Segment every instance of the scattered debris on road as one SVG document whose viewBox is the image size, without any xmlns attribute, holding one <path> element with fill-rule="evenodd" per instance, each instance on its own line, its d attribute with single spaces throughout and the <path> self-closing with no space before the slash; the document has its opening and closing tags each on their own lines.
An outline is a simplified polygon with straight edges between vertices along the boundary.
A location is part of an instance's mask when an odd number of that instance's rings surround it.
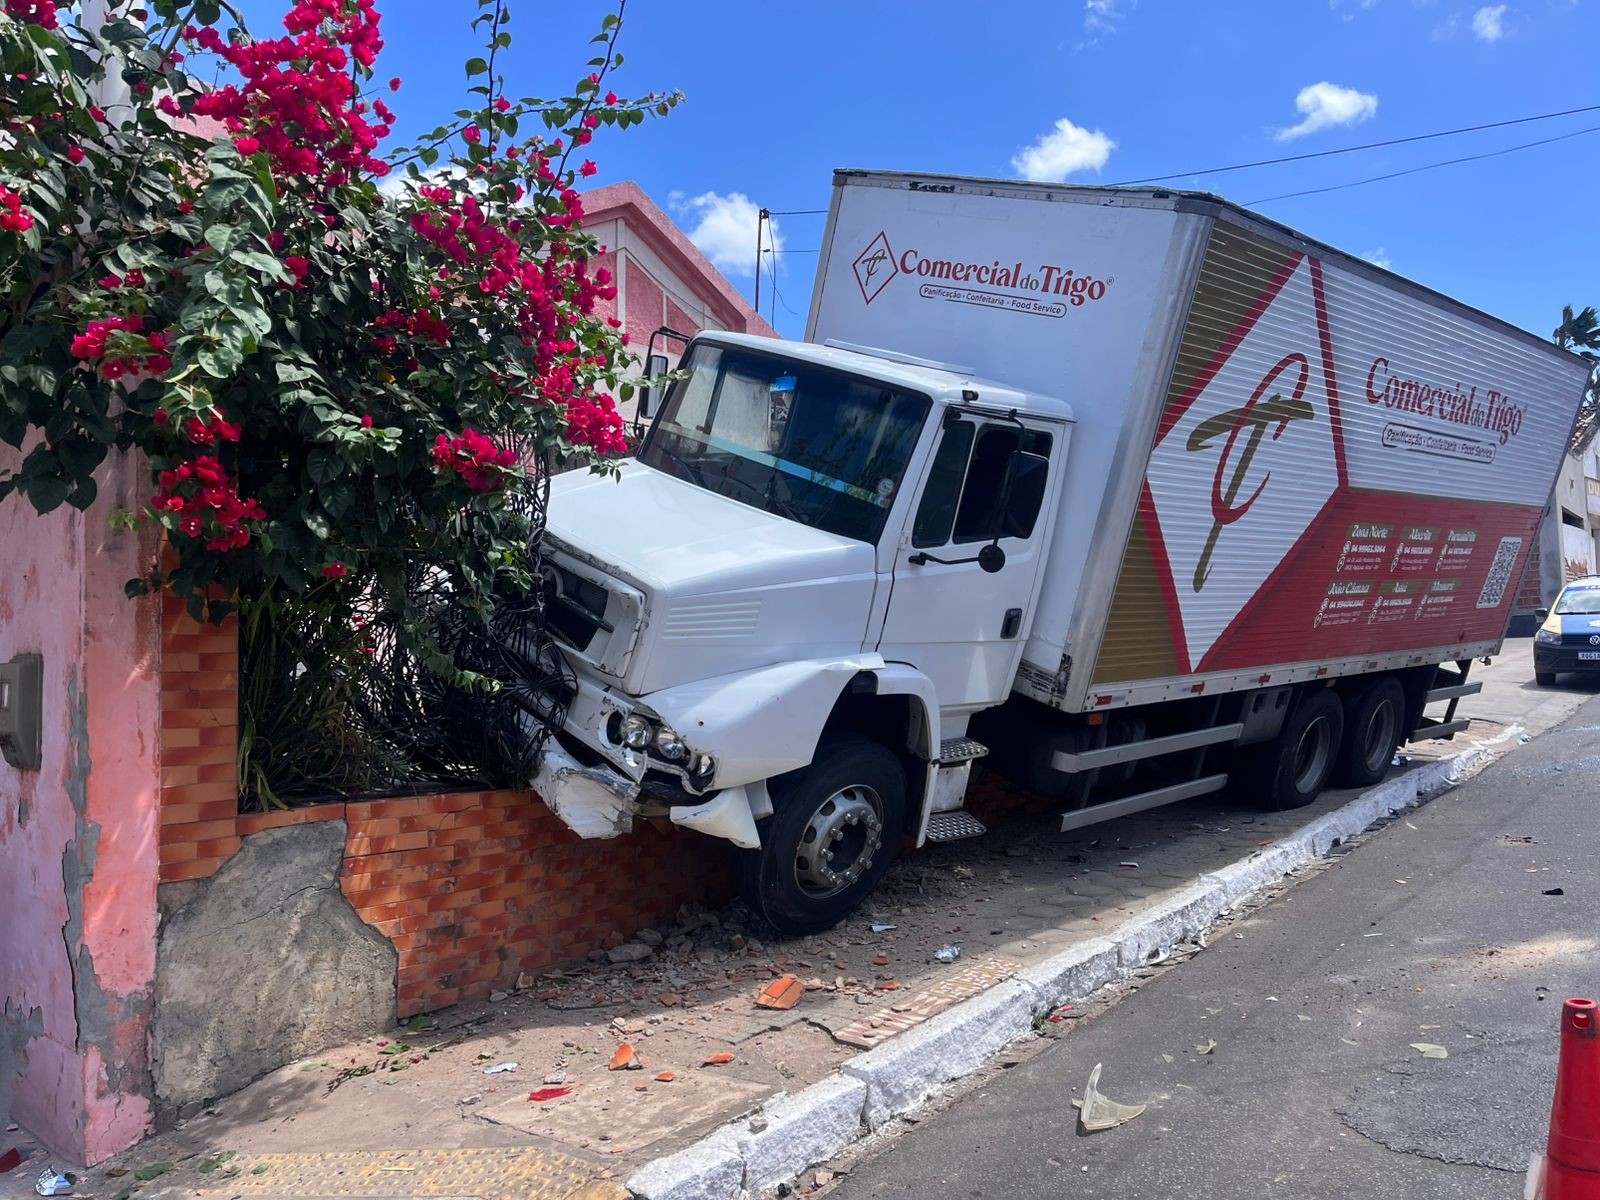
<svg viewBox="0 0 1600 1200">
<path fill-rule="evenodd" d="M 1431 1043 L 1410 1043 L 1411 1048 L 1417 1050 L 1424 1058 L 1435 1059 L 1445 1059 L 1449 1057 L 1447 1049 L 1443 1046 Z"/>
<path fill-rule="evenodd" d="M 512 1061 L 505 1061 L 483 1069 L 484 1075 L 491 1075 L 514 1072 L 518 1069 L 519 1063 Z"/>
<path fill-rule="evenodd" d="M 1147 1109 L 1147 1104 L 1129 1105 L 1110 1100 L 1097 1090 L 1103 1064 L 1097 1063 L 1089 1074 L 1082 1100 L 1075 1099 L 1071 1102 L 1078 1111 L 1079 1120 L 1085 1135 L 1115 1128 L 1139 1116 Z"/>
</svg>

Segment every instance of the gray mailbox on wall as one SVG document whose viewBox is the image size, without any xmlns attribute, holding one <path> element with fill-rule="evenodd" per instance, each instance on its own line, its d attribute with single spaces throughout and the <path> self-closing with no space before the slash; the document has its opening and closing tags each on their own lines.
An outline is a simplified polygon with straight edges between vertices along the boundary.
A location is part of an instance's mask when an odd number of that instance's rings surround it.
<svg viewBox="0 0 1600 1200">
<path fill-rule="evenodd" d="M 0 663 L 0 752 L 8 764 L 21 771 L 38 771 L 41 765 L 40 731 L 42 711 L 42 657 L 37 654 L 17 655 L 6 663 Z"/>
</svg>

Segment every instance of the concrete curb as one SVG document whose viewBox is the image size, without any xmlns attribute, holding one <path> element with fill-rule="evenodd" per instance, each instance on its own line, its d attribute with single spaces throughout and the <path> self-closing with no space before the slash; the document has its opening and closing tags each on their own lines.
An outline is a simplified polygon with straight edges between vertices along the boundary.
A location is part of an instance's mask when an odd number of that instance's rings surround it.
<svg viewBox="0 0 1600 1200">
<path fill-rule="evenodd" d="M 1201 876 L 1196 883 L 1133 918 L 1113 934 L 1079 944 L 843 1063 L 836 1074 L 795 1094 L 772 1097 L 755 1116 L 730 1123 L 678 1153 L 648 1164 L 626 1182 L 638 1200 L 741 1200 L 778 1186 L 923 1103 L 943 1086 L 976 1070 L 1011 1042 L 1031 1032 L 1037 1016 L 1119 980 L 1178 943 L 1194 939 L 1244 899 L 1328 854 L 1332 849 L 1383 820 L 1457 785 L 1499 757 L 1523 732 L 1514 725 L 1490 742 L 1387 780 L 1245 859 Z"/>
</svg>

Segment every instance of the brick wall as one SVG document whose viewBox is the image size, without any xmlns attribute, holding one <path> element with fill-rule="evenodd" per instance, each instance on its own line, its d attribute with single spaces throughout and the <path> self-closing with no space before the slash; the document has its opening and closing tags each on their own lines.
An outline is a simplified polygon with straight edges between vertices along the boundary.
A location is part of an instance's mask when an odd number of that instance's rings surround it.
<svg viewBox="0 0 1600 1200">
<path fill-rule="evenodd" d="M 531 791 L 459 793 L 328 804 L 263 814 L 236 813 L 237 659 L 234 627 L 199 627 L 170 599 L 163 621 L 161 880 L 167 882 L 208 877 L 238 849 L 241 837 L 292 824 L 339 819 L 349 823 L 341 887 L 360 917 L 394 943 L 399 954 L 398 1005 L 402 1017 L 485 995 L 519 975 L 578 960 L 613 937 L 665 921 L 686 901 L 719 903 L 731 894 L 731 846 L 659 823 L 639 823 L 633 835 L 604 842 L 576 838 Z"/>
</svg>

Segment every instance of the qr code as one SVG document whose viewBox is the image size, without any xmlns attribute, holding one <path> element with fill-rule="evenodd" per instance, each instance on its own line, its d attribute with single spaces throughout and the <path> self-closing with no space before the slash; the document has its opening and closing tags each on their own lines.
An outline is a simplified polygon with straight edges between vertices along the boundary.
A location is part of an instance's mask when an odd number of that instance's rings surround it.
<svg viewBox="0 0 1600 1200">
<path fill-rule="evenodd" d="M 1475 608 L 1481 609 L 1498 607 L 1502 601 L 1524 539 L 1520 537 L 1504 537 L 1500 541 Z"/>
</svg>

